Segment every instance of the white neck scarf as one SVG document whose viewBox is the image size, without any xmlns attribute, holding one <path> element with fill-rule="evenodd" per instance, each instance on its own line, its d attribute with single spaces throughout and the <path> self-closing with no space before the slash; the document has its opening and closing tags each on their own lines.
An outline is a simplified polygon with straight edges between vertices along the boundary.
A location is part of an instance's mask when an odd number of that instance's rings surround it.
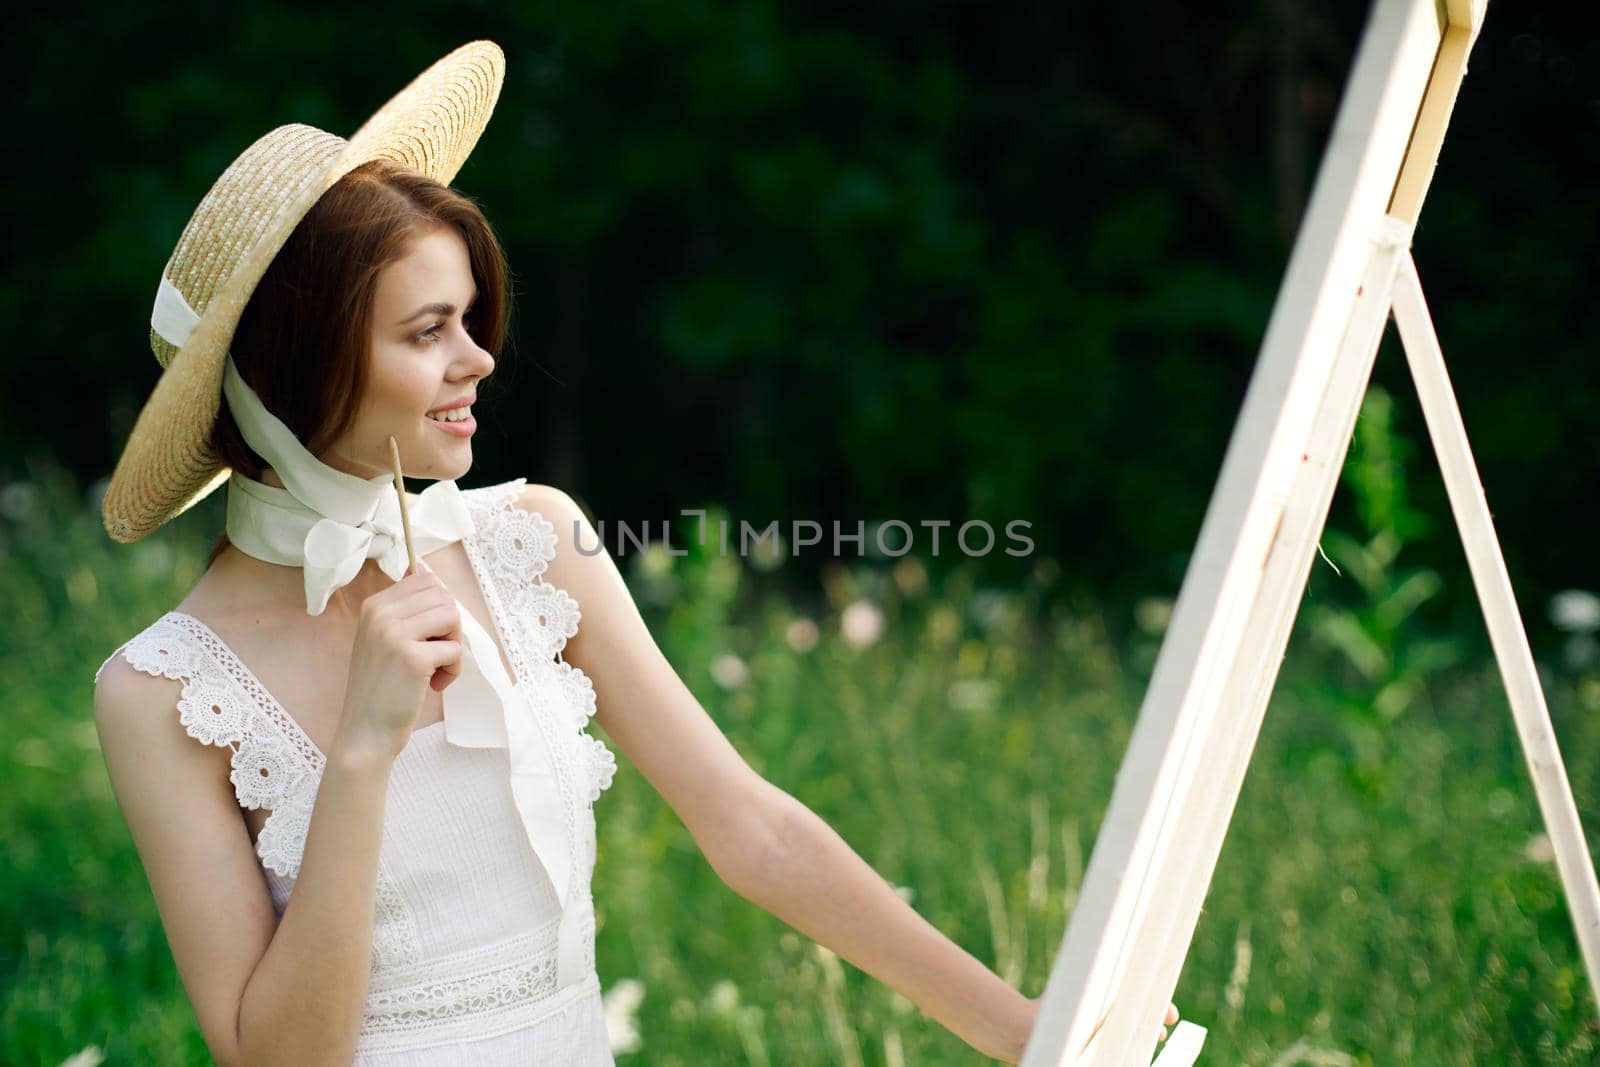
<svg viewBox="0 0 1600 1067">
<path fill-rule="evenodd" d="M 246 554 L 272 564 L 303 567 L 308 615 L 321 615 L 333 591 L 352 580 L 369 557 L 392 579 L 402 580 L 409 562 L 393 477 L 386 473 L 366 480 L 330 467 L 315 458 L 240 376 L 230 352 L 225 358 L 223 394 L 244 439 L 284 482 L 283 490 L 233 471 L 228 480 L 226 531 L 230 542 Z M 458 598 L 463 640 L 461 674 L 443 693 L 446 740 L 461 747 L 508 748 L 514 797 L 527 837 L 550 878 L 564 910 L 558 938 L 558 986 L 584 978 L 578 908 L 567 906 L 574 857 L 554 759 L 533 720 L 533 711 L 504 667 L 495 641 Z M 407 508 L 420 569 L 430 569 L 420 556 L 475 534 L 474 524 L 454 480 L 438 480 Z M 163 274 L 152 316 L 152 328 L 179 348 L 200 318 Z"/>
</svg>

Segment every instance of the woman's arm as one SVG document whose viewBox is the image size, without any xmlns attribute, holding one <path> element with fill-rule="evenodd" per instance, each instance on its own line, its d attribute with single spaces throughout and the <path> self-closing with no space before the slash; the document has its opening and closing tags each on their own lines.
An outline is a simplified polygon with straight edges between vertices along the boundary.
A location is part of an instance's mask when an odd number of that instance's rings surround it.
<svg viewBox="0 0 1600 1067">
<path fill-rule="evenodd" d="M 740 894 L 915 1002 L 923 1011 L 978 1050 L 1007 1063 L 1017 1063 L 1032 1027 L 1037 1006 L 912 909 L 826 822 L 790 794 L 780 792 L 778 844 L 756 875 L 737 889 Z"/>
<path fill-rule="evenodd" d="M 577 599 L 583 622 L 564 650 L 564 657 L 591 677 L 597 694 L 596 720 L 684 822 L 714 870 L 728 886 L 913 1000 L 929 1015 L 987 1054 L 1016 1062 L 1031 1027 L 1035 1004 L 925 921 L 812 811 L 751 769 L 684 684 L 654 642 L 609 552 L 581 553 L 601 543 L 592 526 L 569 495 L 551 486 L 529 485 L 518 504 L 547 518 L 556 529 L 557 551 L 545 578 Z"/>
<path fill-rule="evenodd" d="M 333 746 L 321 783 L 295 891 L 280 921 L 275 913 L 230 778 L 229 749 L 214 749 L 186 734 L 176 710 L 180 682 L 142 674 L 120 658 L 104 666 L 94 690 L 95 724 L 113 790 L 147 873 L 169 944 L 212 1057 L 222 1066 L 348 1064 L 359 1036 L 369 975 L 376 869 L 391 756 L 355 743 Z"/>
<path fill-rule="evenodd" d="M 245 989 L 239 1016 L 239 1043 L 245 1064 L 349 1064 L 358 1042 L 371 971 L 374 904 L 386 798 L 393 756 L 380 745 L 342 737 L 329 751 L 306 840 L 299 876 L 274 936 Z"/>
</svg>

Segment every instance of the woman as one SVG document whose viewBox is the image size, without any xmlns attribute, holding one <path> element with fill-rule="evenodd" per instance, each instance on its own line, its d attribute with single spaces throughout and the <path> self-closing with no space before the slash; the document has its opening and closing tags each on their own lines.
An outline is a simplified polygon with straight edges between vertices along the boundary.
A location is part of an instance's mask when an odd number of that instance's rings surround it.
<svg viewBox="0 0 1600 1067">
<path fill-rule="evenodd" d="M 220 1064 L 610 1064 L 593 955 L 594 802 L 611 781 L 615 759 L 584 727 L 592 716 L 674 808 L 726 884 L 897 989 L 981 1052 L 1016 1063 L 1038 1007 L 930 926 L 806 807 L 753 772 L 717 729 L 653 643 L 610 556 L 573 550 L 599 540 L 569 495 L 521 480 L 465 491 L 454 485 L 472 466 L 473 403 L 495 367 L 508 316 L 504 254 L 477 206 L 447 186 L 492 111 L 504 71 L 499 48 L 477 41 L 445 56 L 346 141 L 303 127 L 279 127 L 234 162 L 196 211 L 162 277 L 151 342 L 166 369 L 135 427 L 106 495 L 106 528 L 118 541 L 138 540 L 227 480 L 229 525 L 205 574 L 181 604 L 114 652 L 96 675 L 96 722 L 113 786 L 148 875 L 177 965 L 211 1053 Z M 436 481 L 400 514 L 391 472 L 391 439 L 407 475 Z"/>
</svg>

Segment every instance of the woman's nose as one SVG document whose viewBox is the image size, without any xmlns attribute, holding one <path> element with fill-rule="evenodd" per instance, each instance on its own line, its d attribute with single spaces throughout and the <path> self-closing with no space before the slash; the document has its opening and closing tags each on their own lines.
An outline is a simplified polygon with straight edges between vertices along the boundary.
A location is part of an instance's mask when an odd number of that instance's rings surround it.
<svg viewBox="0 0 1600 1067">
<path fill-rule="evenodd" d="M 480 378 L 488 376 L 493 370 L 496 364 L 494 357 L 474 340 L 469 339 L 469 350 L 463 360 L 465 374 L 475 375 Z"/>
</svg>

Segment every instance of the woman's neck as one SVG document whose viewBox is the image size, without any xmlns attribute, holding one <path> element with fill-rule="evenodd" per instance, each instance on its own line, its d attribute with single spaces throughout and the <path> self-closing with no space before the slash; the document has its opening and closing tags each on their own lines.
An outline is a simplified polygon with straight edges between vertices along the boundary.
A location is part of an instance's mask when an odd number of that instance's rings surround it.
<svg viewBox="0 0 1600 1067">
<path fill-rule="evenodd" d="M 208 572 L 208 577 L 226 591 L 229 600 L 258 612 L 307 614 L 304 569 L 300 566 L 271 563 L 249 555 L 230 542 L 218 556 Z M 361 605 L 367 597 L 393 585 L 394 581 L 378 565 L 376 560 L 368 558 L 350 582 L 332 591 L 322 614 L 327 617 L 347 617 L 353 621 L 359 617 Z"/>
<path fill-rule="evenodd" d="M 296 610 L 305 615 L 305 580 L 303 567 L 273 563 L 250 556 L 231 541 L 214 562 L 211 569 L 225 588 L 242 594 L 250 603 L 260 604 L 260 610 Z M 361 604 L 369 596 L 395 583 L 379 566 L 376 560 L 369 558 L 349 583 L 333 590 L 323 614 L 358 618 Z M 271 467 L 264 467 L 256 480 L 278 489 L 287 489 Z M 417 499 L 416 494 L 406 492 L 406 503 L 411 506 Z"/>
</svg>

